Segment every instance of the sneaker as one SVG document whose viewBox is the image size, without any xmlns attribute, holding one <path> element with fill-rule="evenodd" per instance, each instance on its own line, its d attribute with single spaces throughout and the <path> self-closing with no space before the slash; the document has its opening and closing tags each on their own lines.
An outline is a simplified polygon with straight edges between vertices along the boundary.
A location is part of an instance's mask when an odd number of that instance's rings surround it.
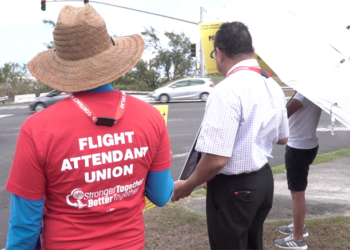
<svg viewBox="0 0 350 250">
<path fill-rule="evenodd" d="M 279 232 L 284 234 L 288 234 L 288 235 L 293 233 L 294 231 L 294 223 L 291 224 L 286 226 L 281 226 L 278 228 Z M 305 225 L 304 224 L 303 233 L 303 237 L 308 237 L 309 235 L 308 231 Z"/>
<path fill-rule="evenodd" d="M 304 250 L 308 249 L 308 247 L 304 238 L 300 241 L 295 240 L 293 234 L 292 234 L 287 237 L 282 239 L 275 240 L 275 246 L 276 246 L 283 249 L 289 249 L 300 250 Z"/>
</svg>

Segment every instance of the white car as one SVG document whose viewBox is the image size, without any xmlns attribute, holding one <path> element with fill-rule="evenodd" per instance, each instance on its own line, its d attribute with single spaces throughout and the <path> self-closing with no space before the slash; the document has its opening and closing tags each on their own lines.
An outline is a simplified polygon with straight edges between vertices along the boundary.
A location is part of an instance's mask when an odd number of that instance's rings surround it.
<svg viewBox="0 0 350 250">
<path fill-rule="evenodd" d="M 163 87 L 157 89 L 153 92 L 149 92 L 148 95 L 149 97 L 153 97 L 155 101 L 159 101 L 163 103 L 166 103 L 170 101 L 183 100 L 199 100 L 206 101 L 208 97 L 214 86 L 214 83 L 208 78 L 189 78 L 185 79 L 182 79 L 171 83 Z"/>
</svg>

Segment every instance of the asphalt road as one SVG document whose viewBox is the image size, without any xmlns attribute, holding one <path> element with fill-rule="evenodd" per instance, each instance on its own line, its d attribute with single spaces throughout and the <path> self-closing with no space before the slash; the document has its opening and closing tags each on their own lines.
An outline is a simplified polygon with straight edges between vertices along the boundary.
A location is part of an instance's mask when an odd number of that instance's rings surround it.
<svg viewBox="0 0 350 250">
<path fill-rule="evenodd" d="M 13 158 L 18 134 L 21 126 L 27 117 L 32 114 L 27 107 L 27 105 L 18 105 L 14 106 L 0 106 L 0 249 L 5 247 L 9 216 L 10 196 L 8 192 L 4 189 L 8 176 Z M 169 103 L 168 127 L 173 155 L 173 159 L 171 171 L 174 180 L 178 179 L 180 173 L 188 152 L 192 144 L 203 117 L 205 108 L 205 103 L 201 102 L 178 102 L 176 103 Z M 319 153 L 323 153 L 350 148 L 350 131 L 337 121 L 335 135 L 332 136 L 330 130 L 330 116 L 323 112 L 321 118 L 318 128 L 318 134 L 320 141 Z M 274 158 L 269 162 L 272 167 L 284 163 L 284 146 L 276 146 L 272 154 Z"/>
</svg>

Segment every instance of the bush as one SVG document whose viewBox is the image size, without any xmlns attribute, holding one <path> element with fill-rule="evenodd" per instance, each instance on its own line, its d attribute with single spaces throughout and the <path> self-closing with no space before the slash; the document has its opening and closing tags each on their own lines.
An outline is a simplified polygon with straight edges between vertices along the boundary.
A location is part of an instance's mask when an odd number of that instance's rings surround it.
<svg viewBox="0 0 350 250">
<path fill-rule="evenodd" d="M 112 86 L 116 89 L 120 90 L 137 91 L 148 91 L 152 90 L 146 85 L 148 84 L 141 82 L 135 82 L 131 84 L 113 84 Z"/>
</svg>

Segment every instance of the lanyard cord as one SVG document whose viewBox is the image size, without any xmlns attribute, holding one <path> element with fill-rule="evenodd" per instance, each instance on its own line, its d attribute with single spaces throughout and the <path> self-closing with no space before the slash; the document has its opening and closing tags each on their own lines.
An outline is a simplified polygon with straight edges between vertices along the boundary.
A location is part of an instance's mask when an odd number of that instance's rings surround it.
<svg viewBox="0 0 350 250">
<path fill-rule="evenodd" d="M 120 92 L 121 94 L 120 100 L 118 105 L 116 113 L 115 118 L 105 117 L 97 117 L 96 115 L 90 107 L 84 102 L 76 97 L 72 93 L 70 96 L 70 100 L 90 119 L 97 125 L 101 125 L 113 127 L 112 126 L 119 120 L 123 117 L 125 112 L 126 106 L 126 95 L 124 92 Z"/>
<path fill-rule="evenodd" d="M 226 78 L 227 78 L 233 74 L 239 71 L 244 70 L 248 70 L 253 71 L 260 74 L 265 77 L 268 78 L 272 76 L 272 73 L 258 68 L 245 66 L 240 66 L 242 67 L 238 67 L 234 69 L 230 72 L 227 74 Z"/>
</svg>

